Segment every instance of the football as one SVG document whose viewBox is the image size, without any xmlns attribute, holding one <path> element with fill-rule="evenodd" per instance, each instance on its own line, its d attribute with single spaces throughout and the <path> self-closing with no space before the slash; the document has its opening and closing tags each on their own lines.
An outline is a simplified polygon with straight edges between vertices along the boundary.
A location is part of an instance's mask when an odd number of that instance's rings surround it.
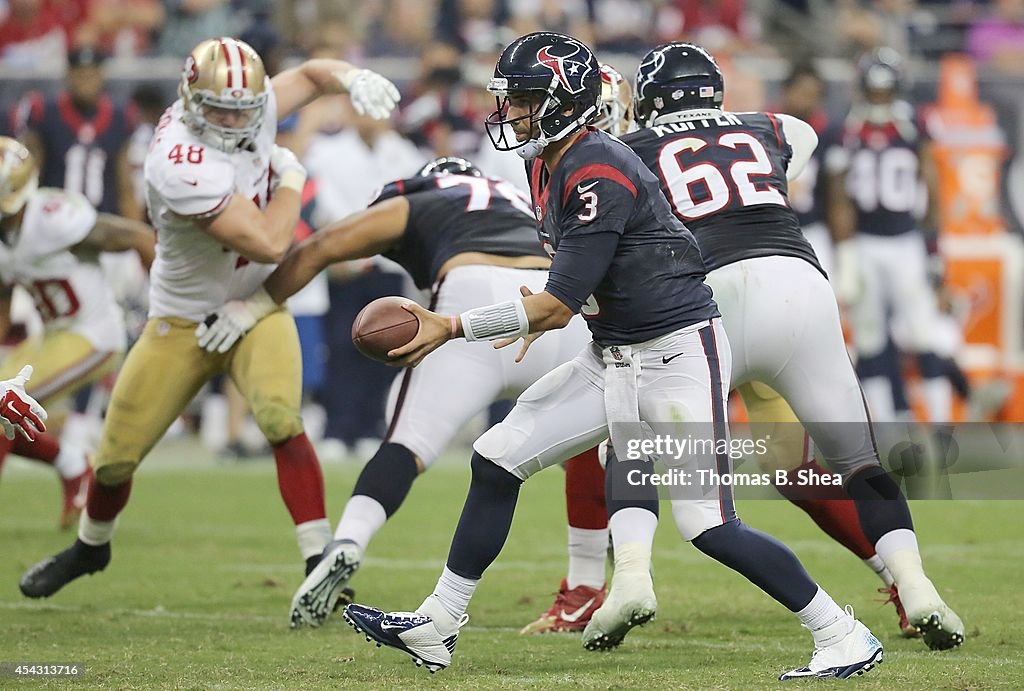
<svg viewBox="0 0 1024 691">
<path fill-rule="evenodd" d="M 418 332 L 419 322 L 416 316 L 402 308 L 402 305 L 408 302 L 407 298 L 389 296 L 376 299 L 365 306 L 358 314 L 353 323 L 351 334 L 353 343 L 362 354 L 376 361 L 389 362 L 387 353 L 410 342 Z"/>
</svg>

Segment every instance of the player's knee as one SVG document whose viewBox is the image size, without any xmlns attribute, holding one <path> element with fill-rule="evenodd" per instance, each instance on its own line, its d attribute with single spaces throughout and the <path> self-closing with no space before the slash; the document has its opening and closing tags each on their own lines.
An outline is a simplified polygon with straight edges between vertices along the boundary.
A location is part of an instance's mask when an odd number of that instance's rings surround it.
<svg viewBox="0 0 1024 691">
<path fill-rule="evenodd" d="M 138 462 L 122 462 L 106 463 L 95 468 L 94 474 L 96 482 L 103 485 L 112 486 L 120 485 L 131 479 L 135 471 L 138 466 Z"/>
<path fill-rule="evenodd" d="M 471 465 L 472 483 L 477 484 L 483 484 L 496 487 L 518 488 L 523 481 L 493 461 L 477 452 L 472 455 Z"/>
<path fill-rule="evenodd" d="M 699 501 L 683 501 L 672 501 L 672 509 L 673 517 L 680 535 L 684 541 L 692 542 L 710 528 L 720 525 L 720 521 L 713 524 L 709 524 L 706 510 Z"/>
<path fill-rule="evenodd" d="M 258 426 L 265 437 L 271 445 L 279 444 L 303 433 L 303 426 L 300 413 L 295 407 L 279 403 L 269 402 L 259 406 L 254 406 L 254 416 Z"/>
<path fill-rule="evenodd" d="M 716 558 L 720 555 L 723 549 L 733 542 L 737 534 L 743 530 L 743 525 L 738 518 L 734 518 L 721 524 L 705 529 L 690 540 L 693 545 L 704 554 Z"/>
<path fill-rule="evenodd" d="M 527 438 L 525 434 L 506 421 L 504 421 L 492 427 L 477 439 L 473 444 L 474 458 L 478 455 L 487 459 L 499 466 L 504 466 L 522 445 Z"/>
<path fill-rule="evenodd" d="M 353 490 L 353 496 L 360 495 L 371 497 L 380 503 L 388 517 L 392 516 L 403 502 L 418 474 L 417 462 L 413 453 L 402 444 L 384 443 L 367 463 L 360 475 Z"/>
</svg>

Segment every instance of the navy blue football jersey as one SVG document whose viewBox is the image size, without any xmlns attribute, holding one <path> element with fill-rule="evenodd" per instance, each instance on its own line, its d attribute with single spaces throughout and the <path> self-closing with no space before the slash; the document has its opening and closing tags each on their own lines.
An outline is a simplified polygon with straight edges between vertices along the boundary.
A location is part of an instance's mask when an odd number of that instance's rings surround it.
<svg viewBox="0 0 1024 691">
<path fill-rule="evenodd" d="M 845 123 L 841 145 L 846 155 L 846 179 L 847 191 L 856 211 L 856 230 L 861 233 L 888 236 L 899 235 L 919 228 L 917 210 L 923 205 L 921 195 L 926 194 L 920 179 L 920 149 L 925 140 L 922 128 L 917 125 L 912 107 L 905 103 L 897 103 L 894 108 L 892 120 L 882 123 L 871 123 L 852 114 Z"/>
<path fill-rule="evenodd" d="M 535 223 L 529 199 L 512 184 L 500 179 L 458 175 L 442 175 L 399 180 L 388 184 L 373 203 L 397 196 L 404 196 L 409 204 L 409 214 L 404 236 L 383 255 L 401 265 L 412 277 L 417 287 L 427 290 L 436 281 L 439 270 L 448 259 L 463 252 L 478 252 L 503 256 L 548 256 L 536 240 Z"/>
<path fill-rule="evenodd" d="M 816 255 L 803 234 L 796 214 L 789 204 L 786 172 L 792 153 L 775 116 L 764 113 L 724 113 L 714 118 L 684 121 L 653 126 L 625 135 L 624 140 L 656 175 L 675 213 L 692 231 L 697 240 L 708 271 L 745 259 L 764 256 L 790 256 L 804 259 L 821 271 Z"/>
<path fill-rule="evenodd" d="M 16 119 L 19 134 L 27 128 L 36 132 L 41 139 L 46 156 L 40 163 L 42 172 L 40 186 L 61 188 L 83 194 L 92 205 L 102 212 L 119 213 L 117 181 L 117 158 L 134 130 L 136 118 L 132 109 L 119 106 L 107 95 L 101 95 L 93 112 L 82 112 L 76 107 L 67 93 L 61 93 L 54 98 L 44 99 L 38 94 L 29 95 L 18 107 Z"/>
<path fill-rule="evenodd" d="M 625 144 L 606 133 L 589 128 L 564 154 L 550 175 L 541 159 L 533 160 L 529 176 L 541 242 L 553 257 L 546 291 L 586 318 L 596 342 L 603 346 L 640 343 L 719 315 L 710 290 L 704 283 L 705 266 L 692 234 L 672 213 L 653 174 Z"/>
</svg>

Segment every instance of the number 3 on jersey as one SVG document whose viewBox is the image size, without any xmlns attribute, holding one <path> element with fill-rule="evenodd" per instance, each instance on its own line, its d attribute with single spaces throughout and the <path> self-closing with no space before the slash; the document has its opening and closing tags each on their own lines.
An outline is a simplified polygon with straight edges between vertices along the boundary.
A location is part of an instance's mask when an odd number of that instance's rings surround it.
<svg viewBox="0 0 1024 691">
<path fill-rule="evenodd" d="M 755 182 L 750 178 L 771 175 L 773 171 L 772 163 L 762 143 L 752 135 L 744 132 L 729 132 L 720 136 L 715 145 L 696 137 L 685 137 L 665 144 L 659 155 L 660 173 L 670 192 L 671 201 L 677 214 L 687 220 L 697 219 L 727 207 L 733 199 L 734 191 L 743 207 L 763 204 L 786 206 L 787 202 L 782 192 L 764 181 Z M 685 167 L 681 161 L 687 154 L 701 150 L 706 146 L 719 146 L 738 152 L 741 147 L 748 149 L 752 157 L 732 161 L 727 172 L 729 180 L 715 164 L 704 162 Z M 700 187 L 704 188 L 703 192 L 693 195 Z"/>
</svg>

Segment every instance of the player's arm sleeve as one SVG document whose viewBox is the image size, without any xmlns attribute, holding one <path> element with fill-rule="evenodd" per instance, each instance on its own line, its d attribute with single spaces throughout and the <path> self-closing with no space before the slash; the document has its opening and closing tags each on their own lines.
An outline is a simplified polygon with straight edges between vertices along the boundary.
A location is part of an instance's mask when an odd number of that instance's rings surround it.
<svg viewBox="0 0 1024 691">
<path fill-rule="evenodd" d="M 812 126 L 801 119 L 782 113 L 775 115 L 781 125 L 782 133 L 792 149 L 792 156 L 787 169 L 787 180 L 791 181 L 797 178 L 810 159 L 818 143 L 818 137 Z"/>
<path fill-rule="evenodd" d="M 215 217 L 226 208 L 230 199 L 234 193 L 234 169 L 228 161 L 212 160 L 199 165 L 163 166 L 157 174 L 155 182 L 158 190 L 171 211 L 179 216 L 201 219 Z"/>
<path fill-rule="evenodd" d="M 34 239 L 32 246 L 33 252 L 38 256 L 45 256 L 77 245 L 89 234 L 97 220 L 97 212 L 82 194 L 63 190 L 44 190 L 45 199 L 42 203 L 32 234 Z"/>
<path fill-rule="evenodd" d="M 564 304 L 575 314 L 579 312 L 581 308 L 595 290 L 607 272 L 622 234 L 610 231 L 581 235 L 570 235 L 561 241 L 552 261 L 545 290 Z"/>
<path fill-rule="evenodd" d="M 416 191 L 415 179 L 408 180 L 400 179 L 387 183 L 368 206 L 371 206 L 395 197 L 400 196 Z"/>
</svg>

